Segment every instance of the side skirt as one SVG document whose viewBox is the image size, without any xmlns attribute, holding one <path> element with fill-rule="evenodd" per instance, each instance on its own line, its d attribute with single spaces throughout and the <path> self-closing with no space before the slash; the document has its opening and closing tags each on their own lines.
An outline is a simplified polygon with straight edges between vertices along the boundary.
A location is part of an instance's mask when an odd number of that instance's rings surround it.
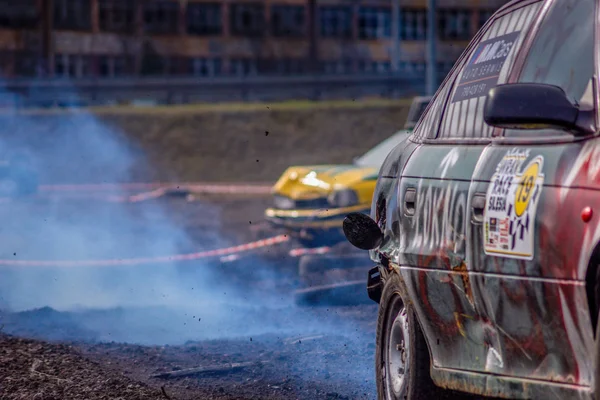
<svg viewBox="0 0 600 400">
<path fill-rule="evenodd" d="M 431 376 L 436 385 L 443 388 L 485 396 L 500 398 L 515 399 L 571 399 L 592 400 L 592 392 L 590 387 L 519 378 L 443 368 L 432 367 Z"/>
</svg>

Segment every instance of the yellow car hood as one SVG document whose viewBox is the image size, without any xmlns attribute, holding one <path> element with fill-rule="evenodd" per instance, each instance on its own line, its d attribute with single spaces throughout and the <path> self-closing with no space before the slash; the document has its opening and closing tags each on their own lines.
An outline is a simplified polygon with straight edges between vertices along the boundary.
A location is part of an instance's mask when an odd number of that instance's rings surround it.
<svg viewBox="0 0 600 400">
<path fill-rule="evenodd" d="M 378 173 L 378 168 L 374 167 L 361 167 L 353 165 L 321 165 L 319 166 L 293 166 L 288 168 L 279 179 L 273 188 L 272 193 L 282 195 L 297 200 L 303 200 L 323 197 L 337 189 L 352 188 L 365 181 L 376 181 Z"/>
</svg>

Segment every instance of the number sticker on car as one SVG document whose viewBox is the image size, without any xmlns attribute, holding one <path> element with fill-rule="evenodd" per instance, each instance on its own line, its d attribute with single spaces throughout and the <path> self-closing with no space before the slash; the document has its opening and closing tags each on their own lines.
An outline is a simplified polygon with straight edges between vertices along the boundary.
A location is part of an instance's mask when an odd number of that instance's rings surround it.
<svg viewBox="0 0 600 400">
<path fill-rule="evenodd" d="M 486 196 L 486 206 L 484 214 L 484 250 L 486 254 L 523 259 L 533 259 L 535 241 L 534 230 L 537 206 L 542 192 L 544 179 L 543 168 L 543 156 L 534 157 L 524 168 L 524 163 L 529 157 L 529 150 L 521 150 L 515 149 L 506 153 L 498 165 L 495 173 L 492 177 Z"/>
</svg>

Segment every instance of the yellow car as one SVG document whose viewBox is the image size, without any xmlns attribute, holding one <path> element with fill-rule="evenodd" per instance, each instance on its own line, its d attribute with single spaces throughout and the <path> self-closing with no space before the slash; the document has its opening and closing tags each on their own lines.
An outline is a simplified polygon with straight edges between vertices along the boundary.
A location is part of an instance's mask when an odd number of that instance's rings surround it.
<svg viewBox="0 0 600 400">
<path fill-rule="evenodd" d="M 308 247 L 330 246 L 345 240 L 342 230 L 342 221 L 348 213 L 355 212 L 369 213 L 373 194 L 381 164 L 390 151 L 409 135 L 417 121 L 429 102 L 430 97 L 417 97 L 413 101 L 404 130 L 398 132 L 355 160 L 352 165 L 293 166 L 288 168 L 278 180 L 273 188 L 274 205 L 265 211 L 265 217 L 274 227 L 285 228 L 290 235 L 296 237 L 303 246 Z"/>
</svg>

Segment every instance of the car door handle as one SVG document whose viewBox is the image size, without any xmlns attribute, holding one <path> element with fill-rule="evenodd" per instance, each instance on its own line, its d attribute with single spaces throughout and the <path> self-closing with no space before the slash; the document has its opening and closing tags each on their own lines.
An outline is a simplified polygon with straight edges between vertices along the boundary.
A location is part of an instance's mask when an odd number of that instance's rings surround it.
<svg viewBox="0 0 600 400">
<path fill-rule="evenodd" d="M 485 194 L 475 194 L 472 199 L 472 223 L 479 224 L 483 223 L 485 207 L 486 203 L 486 198 Z"/>
<path fill-rule="evenodd" d="M 404 211 L 406 215 L 411 216 L 415 214 L 416 194 L 416 190 L 413 188 L 408 188 L 405 193 L 404 200 Z"/>
</svg>

